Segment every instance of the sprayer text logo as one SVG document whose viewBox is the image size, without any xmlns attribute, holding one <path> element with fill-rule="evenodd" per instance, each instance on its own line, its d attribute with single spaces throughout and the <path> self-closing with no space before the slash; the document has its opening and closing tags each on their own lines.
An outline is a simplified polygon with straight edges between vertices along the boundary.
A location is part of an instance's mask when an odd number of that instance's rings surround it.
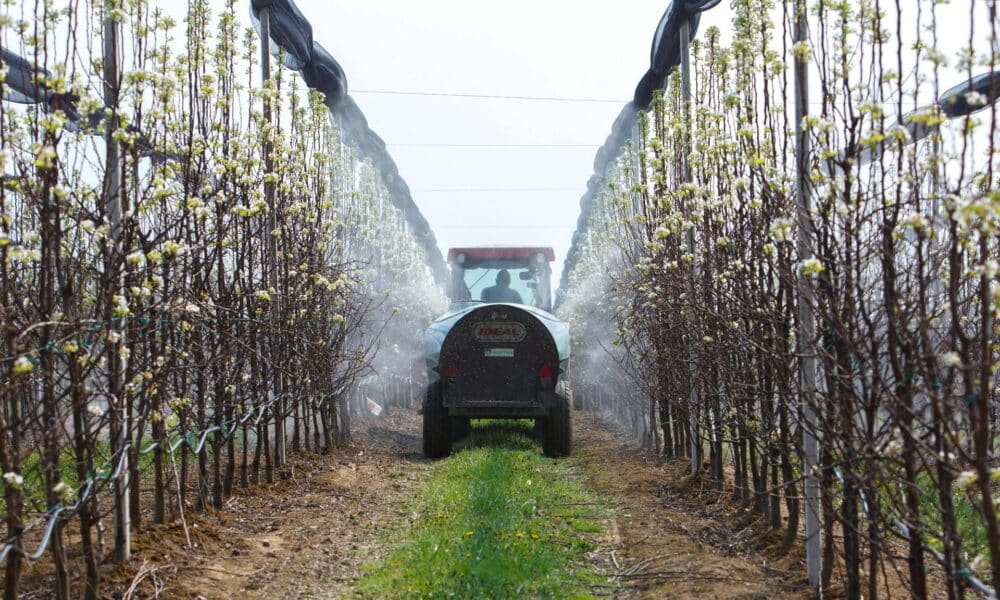
<svg viewBox="0 0 1000 600">
<path fill-rule="evenodd" d="M 515 322 L 484 322 L 476 325 L 474 331 L 474 337 L 477 341 L 484 342 L 521 342 L 526 336 L 526 330 L 523 324 Z"/>
</svg>

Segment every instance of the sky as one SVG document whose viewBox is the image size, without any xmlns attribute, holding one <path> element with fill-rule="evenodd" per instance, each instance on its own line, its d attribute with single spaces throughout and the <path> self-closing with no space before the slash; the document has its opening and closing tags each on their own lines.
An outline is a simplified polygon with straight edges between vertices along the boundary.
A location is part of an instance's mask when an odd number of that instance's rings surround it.
<svg viewBox="0 0 1000 600">
<path fill-rule="evenodd" d="M 313 38 L 328 50 L 346 71 L 349 89 L 375 132 L 384 139 L 417 204 L 430 223 L 443 253 L 451 246 L 503 244 L 553 246 L 556 254 L 552 280 L 557 283 L 597 152 L 617 115 L 649 65 L 650 45 L 668 0 L 630 0 L 626 3 L 537 0 L 295 0 L 313 27 Z M 592 102 L 400 95 L 370 92 L 418 92 L 604 100 Z M 721 6 L 705 17 L 702 27 L 712 23 L 728 29 L 729 9 Z"/>
</svg>

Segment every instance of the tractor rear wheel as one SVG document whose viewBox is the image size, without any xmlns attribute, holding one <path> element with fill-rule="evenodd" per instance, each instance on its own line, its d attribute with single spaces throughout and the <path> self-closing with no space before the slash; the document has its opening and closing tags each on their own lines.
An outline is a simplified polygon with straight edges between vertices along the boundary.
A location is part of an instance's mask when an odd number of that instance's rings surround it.
<svg viewBox="0 0 1000 600">
<path fill-rule="evenodd" d="M 455 443 L 463 440 L 471 435 L 471 419 L 467 417 L 452 417 L 451 420 L 452 442 Z"/>
<path fill-rule="evenodd" d="M 446 409 L 443 405 L 440 382 L 436 382 L 426 387 L 423 414 L 423 452 L 427 458 L 436 459 L 448 456 L 451 450 L 452 436 L 452 424 Z"/>
<path fill-rule="evenodd" d="M 542 443 L 544 426 L 546 418 L 538 417 L 533 420 L 533 424 L 530 437 L 534 442 Z"/>
<path fill-rule="evenodd" d="M 556 395 L 554 404 L 548 417 L 545 418 L 542 427 L 542 441 L 543 453 L 550 457 L 561 457 L 570 455 L 571 445 L 571 422 L 569 401 L 565 396 Z"/>
</svg>

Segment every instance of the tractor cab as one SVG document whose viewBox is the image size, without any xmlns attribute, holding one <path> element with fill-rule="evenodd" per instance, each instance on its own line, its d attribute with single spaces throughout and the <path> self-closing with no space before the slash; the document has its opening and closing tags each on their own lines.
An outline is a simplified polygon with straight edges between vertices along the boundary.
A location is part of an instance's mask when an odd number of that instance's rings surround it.
<svg viewBox="0 0 1000 600">
<path fill-rule="evenodd" d="M 451 248 L 448 253 L 448 261 L 451 267 L 451 282 L 449 288 L 449 295 L 453 310 L 473 303 L 492 302 L 502 302 L 527 305 L 550 312 L 552 303 L 550 263 L 555 260 L 553 248 L 547 247 L 473 247 L 469 248 Z"/>
</svg>

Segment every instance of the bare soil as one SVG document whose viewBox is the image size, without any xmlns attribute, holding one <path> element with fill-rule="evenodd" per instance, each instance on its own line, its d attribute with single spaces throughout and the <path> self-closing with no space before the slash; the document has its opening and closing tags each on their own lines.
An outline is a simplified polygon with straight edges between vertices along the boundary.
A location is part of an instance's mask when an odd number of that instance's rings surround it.
<svg viewBox="0 0 1000 600">
<path fill-rule="evenodd" d="M 134 537 L 134 564 L 104 570 L 103 593 L 107 598 L 336 598 L 350 596 L 362 565 L 392 551 L 384 533 L 417 516 L 407 514 L 407 505 L 430 475 L 430 463 L 420 454 L 420 417 L 413 411 L 398 409 L 375 421 L 357 423 L 353 444 L 326 455 L 303 453 L 292 456 L 287 467 L 278 472 L 278 483 L 237 492 L 220 512 L 187 514 L 188 546 L 182 523 L 146 528 Z M 642 452 L 633 440 L 618 436 L 589 413 L 574 413 L 574 448 L 585 484 L 593 487 L 611 506 L 602 543 L 589 558 L 619 584 L 619 598 L 812 598 L 802 584 L 803 574 L 796 550 L 784 557 L 772 550 L 776 538 L 736 504 L 700 489 L 686 474 L 684 464 L 667 462 Z M 23 582 L 29 597 L 46 597 L 45 564 L 39 563 Z"/>
<path fill-rule="evenodd" d="M 169 577 L 163 597 L 192 598 L 335 598 L 348 596 L 362 564 L 375 559 L 390 549 L 380 547 L 379 533 L 409 517 L 404 508 L 429 474 L 430 465 L 420 453 L 420 420 L 414 412 L 395 410 L 387 417 L 360 426 L 354 437 L 355 443 L 328 455 L 298 454 L 282 472 L 282 483 L 233 497 L 223 513 L 216 515 L 213 531 L 218 540 L 212 552 L 191 552 L 182 566 Z M 172 564 L 166 556 L 161 563 Z"/>
<path fill-rule="evenodd" d="M 614 518 L 608 523 L 608 556 L 612 573 L 623 585 L 623 598 L 761 598 L 810 598 L 815 595 L 803 585 L 805 574 L 797 552 L 784 553 L 779 550 L 777 536 L 749 511 L 716 492 L 708 492 L 701 485 L 701 480 L 689 477 L 689 461 L 666 462 L 639 449 L 635 440 L 618 435 L 597 420 L 595 414 L 576 412 L 574 416 L 574 451 L 583 465 L 588 483 L 612 504 Z"/>
<path fill-rule="evenodd" d="M 168 525 L 147 527 L 133 535 L 133 563 L 126 566 L 105 565 L 102 571 L 102 596 L 106 598 L 336 598 L 348 596 L 361 566 L 389 549 L 379 547 L 379 533 L 406 517 L 404 507 L 429 474 L 430 464 L 420 453 L 420 417 L 413 412 L 398 409 L 376 421 L 358 423 L 353 443 L 328 454 L 304 453 L 290 454 L 287 466 L 276 472 L 276 483 L 236 491 L 221 511 L 187 512 L 186 525 L 191 544 L 187 543 L 184 524 L 178 521 Z M 21 587 L 26 598 L 49 598 L 51 565 L 44 559 L 25 573 Z"/>
</svg>

